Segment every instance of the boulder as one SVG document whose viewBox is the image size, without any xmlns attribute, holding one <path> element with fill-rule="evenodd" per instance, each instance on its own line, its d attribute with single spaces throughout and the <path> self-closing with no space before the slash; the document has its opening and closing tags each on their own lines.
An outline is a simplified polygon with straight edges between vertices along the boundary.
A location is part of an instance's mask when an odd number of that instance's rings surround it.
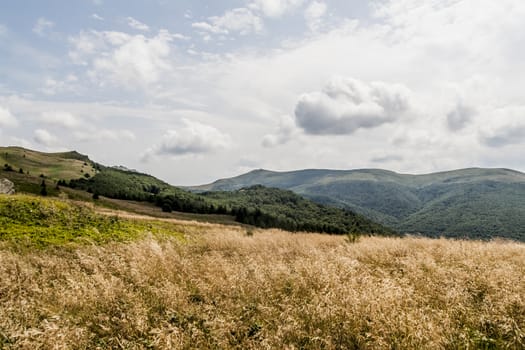
<svg viewBox="0 0 525 350">
<path fill-rule="evenodd" d="M 15 192 L 14 183 L 7 179 L 0 179 L 0 194 L 14 194 Z"/>
</svg>

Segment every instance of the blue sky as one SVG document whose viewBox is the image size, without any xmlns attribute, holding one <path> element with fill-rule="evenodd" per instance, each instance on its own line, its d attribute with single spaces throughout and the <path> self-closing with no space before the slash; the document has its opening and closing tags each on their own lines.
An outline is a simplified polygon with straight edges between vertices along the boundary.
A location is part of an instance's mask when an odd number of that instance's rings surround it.
<svg viewBox="0 0 525 350">
<path fill-rule="evenodd" d="M 525 144 L 525 98 L 522 93 L 525 75 L 525 3 L 518 0 L 387 0 L 353 1 L 331 0 L 123 1 L 96 0 L 72 1 L 6 1 L 0 13 L 0 144 L 23 146 L 50 152 L 75 149 L 106 165 L 123 165 L 150 173 L 174 184 L 199 184 L 258 168 L 285 170 L 305 168 L 385 168 L 400 172 L 419 173 L 475 166 L 525 169 L 522 156 Z"/>
</svg>

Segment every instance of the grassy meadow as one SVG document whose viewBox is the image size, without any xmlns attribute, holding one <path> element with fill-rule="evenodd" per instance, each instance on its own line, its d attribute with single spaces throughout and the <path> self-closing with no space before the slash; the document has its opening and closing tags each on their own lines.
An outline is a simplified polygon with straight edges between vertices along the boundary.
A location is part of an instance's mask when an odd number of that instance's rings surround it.
<svg viewBox="0 0 525 350">
<path fill-rule="evenodd" d="M 276 230 L 254 230 L 243 227 L 161 219 L 157 220 L 100 214 L 93 208 L 72 202 L 24 196 L 2 196 L 0 207 L 17 206 L 10 217 L 3 211 L 3 227 L 18 225 L 18 231 L 3 230 L 0 235 L 0 349 L 19 349 L 339 349 L 524 349 L 525 342 L 525 245 L 508 241 L 487 242 L 421 238 L 367 237 L 351 240 L 344 236 L 292 233 Z M 25 215 L 38 212 L 39 221 Z"/>
<path fill-rule="evenodd" d="M 44 175 L 46 178 L 56 180 L 67 180 L 76 179 L 87 175 L 91 177 L 97 173 L 88 158 L 81 155 L 75 152 L 55 153 L 44 153 L 18 147 L 0 147 L 0 166 L 4 167 L 5 164 L 11 165 L 14 171 L 18 173 L 21 168 L 25 174 L 36 176 Z"/>
</svg>

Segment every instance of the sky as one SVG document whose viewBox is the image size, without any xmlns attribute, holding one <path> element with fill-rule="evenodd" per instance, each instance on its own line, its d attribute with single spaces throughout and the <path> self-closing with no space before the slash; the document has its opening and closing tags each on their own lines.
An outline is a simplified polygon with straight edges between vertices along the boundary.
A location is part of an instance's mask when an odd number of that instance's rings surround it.
<svg viewBox="0 0 525 350">
<path fill-rule="evenodd" d="M 502 167 L 525 171 L 525 2 L 521 0 L 189 0 L 3 0 L 0 12 L 0 144 L 21 146 L 48 152 L 76 150 L 105 165 L 121 165 L 149 173 L 177 186 L 201 184 L 260 168 L 282 171 L 309 168 L 351 169 L 376 168 L 416 174 L 470 167 Z"/>
</svg>

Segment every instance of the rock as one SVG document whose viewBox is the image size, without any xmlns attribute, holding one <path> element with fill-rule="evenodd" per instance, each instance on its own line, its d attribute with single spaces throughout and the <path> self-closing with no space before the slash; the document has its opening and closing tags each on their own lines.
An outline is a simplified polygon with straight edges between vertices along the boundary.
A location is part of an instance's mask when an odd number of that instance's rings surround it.
<svg viewBox="0 0 525 350">
<path fill-rule="evenodd" d="M 15 194 L 14 183 L 7 179 L 0 179 L 0 194 Z"/>
</svg>

